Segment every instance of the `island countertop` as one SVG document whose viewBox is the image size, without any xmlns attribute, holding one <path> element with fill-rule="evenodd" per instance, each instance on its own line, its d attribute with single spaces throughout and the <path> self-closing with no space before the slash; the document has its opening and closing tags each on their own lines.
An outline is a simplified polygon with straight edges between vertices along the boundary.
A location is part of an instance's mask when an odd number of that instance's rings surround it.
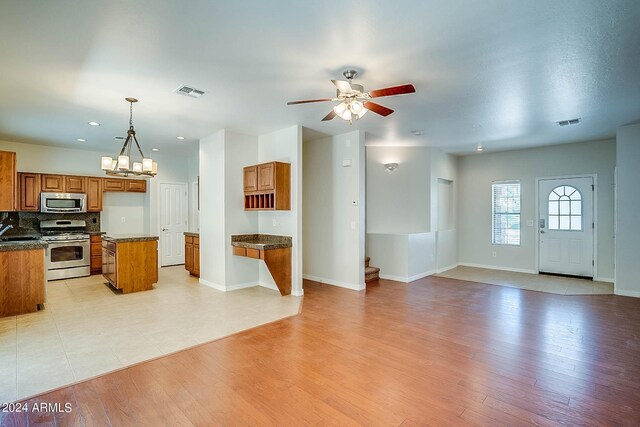
<svg viewBox="0 0 640 427">
<path fill-rule="evenodd" d="M 116 243 L 131 242 L 136 242 L 155 241 L 160 240 L 158 236 L 149 235 L 141 234 L 107 234 L 102 236 L 102 239 L 108 241 Z"/>
<path fill-rule="evenodd" d="M 48 245 L 47 242 L 40 240 L 25 240 L 23 241 L 4 241 L 0 242 L 0 252 L 11 251 L 29 250 L 38 249 L 46 249 Z"/>
<path fill-rule="evenodd" d="M 292 247 L 292 236 L 284 236 L 264 234 L 246 234 L 244 235 L 231 235 L 231 242 L 232 246 L 240 247 L 259 250 L 268 250 L 273 249 L 288 248 Z"/>
</svg>

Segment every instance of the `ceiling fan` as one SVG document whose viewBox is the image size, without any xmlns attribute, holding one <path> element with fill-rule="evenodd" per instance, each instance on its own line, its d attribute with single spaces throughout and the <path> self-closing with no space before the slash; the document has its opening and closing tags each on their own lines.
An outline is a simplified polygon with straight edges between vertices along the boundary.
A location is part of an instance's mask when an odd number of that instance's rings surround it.
<svg viewBox="0 0 640 427">
<path fill-rule="evenodd" d="M 372 111 L 384 117 L 389 115 L 395 111 L 371 101 L 371 99 L 380 97 L 414 93 L 415 89 L 412 84 L 408 84 L 375 90 L 366 93 L 362 85 L 352 83 L 352 79 L 358 74 L 355 70 L 347 70 L 342 73 L 348 81 L 338 80 L 331 80 L 337 88 L 337 93 L 335 98 L 329 98 L 305 100 L 288 102 L 287 105 L 334 101 L 341 101 L 338 105 L 334 106 L 332 111 L 323 118 L 322 121 L 328 121 L 337 116 L 352 123 L 353 118 L 358 119 L 362 117 L 367 111 Z"/>
</svg>

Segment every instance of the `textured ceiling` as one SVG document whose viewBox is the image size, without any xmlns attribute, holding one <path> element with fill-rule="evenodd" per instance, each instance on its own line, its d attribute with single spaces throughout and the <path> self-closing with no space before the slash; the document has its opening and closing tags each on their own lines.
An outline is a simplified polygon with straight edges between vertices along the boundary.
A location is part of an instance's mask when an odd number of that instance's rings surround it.
<svg viewBox="0 0 640 427">
<path fill-rule="evenodd" d="M 141 100 L 134 110 L 134 120 L 143 148 L 160 147 L 162 151 L 176 154 L 194 152 L 197 140 L 224 127 L 256 135 L 299 124 L 325 134 L 338 134 L 358 128 L 367 131 L 369 144 L 435 145 L 453 153 L 471 152 L 478 143 L 493 150 L 613 137 L 616 127 L 640 119 L 640 4 L 637 0 L 487 1 L 192 1 L 0 1 L 0 139 L 109 151 L 118 149 L 114 136 L 125 134 L 129 109 L 123 98 L 131 95 Z M 370 113 L 352 125 L 338 119 L 321 123 L 331 104 L 285 105 L 290 100 L 331 96 L 336 92 L 329 79 L 342 78 L 341 71 L 350 66 L 361 72 L 356 80 L 368 90 L 411 82 L 416 86 L 417 94 L 379 99 L 380 103 L 397 111 L 386 119 Z M 208 91 L 201 99 L 193 99 L 172 93 L 182 83 Z M 560 127 L 554 121 L 582 117 L 580 125 Z M 103 124 L 95 129 L 85 124 L 92 119 Z M 411 135 L 411 129 L 424 131 L 422 136 Z"/>
</svg>

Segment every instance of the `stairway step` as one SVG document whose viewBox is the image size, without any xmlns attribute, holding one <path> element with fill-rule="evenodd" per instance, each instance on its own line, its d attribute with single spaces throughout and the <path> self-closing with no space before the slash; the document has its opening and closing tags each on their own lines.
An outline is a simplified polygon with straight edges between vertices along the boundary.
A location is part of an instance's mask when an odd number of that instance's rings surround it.
<svg viewBox="0 0 640 427">
<path fill-rule="evenodd" d="M 375 267 L 370 266 L 365 268 L 365 275 L 371 274 L 374 273 L 379 273 L 380 269 L 381 268 Z"/>
</svg>

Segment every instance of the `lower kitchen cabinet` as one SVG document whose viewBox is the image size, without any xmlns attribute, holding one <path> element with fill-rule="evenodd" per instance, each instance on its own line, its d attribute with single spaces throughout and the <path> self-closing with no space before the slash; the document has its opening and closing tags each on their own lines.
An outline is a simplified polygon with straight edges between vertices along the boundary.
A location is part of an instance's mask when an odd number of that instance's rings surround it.
<svg viewBox="0 0 640 427">
<path fill-rule="evenodd" d="M 200 277 L 200 261 L 199 240 L 199 236 L 189 235 L 185 235 L 185 269 L 192 275 L 196 277 Z"/>
<path fill-rule="evenodd" d="M 91 236 L 91 248 L 90 253 L 91 257 L 90 262 L 91 274 L 102 274 L 102 241 L 101 236 L 97 235 L 98 236 Z"/>
<path fill-rule="evenodd" d="M 102 272 L 105 279 L 115 288 L 120 290 L 124 293 L 129 293 L 149 290 L 153 289 L 153 284 L 158 282 L 158 263 L 157 240 L 132 240 L 131 238 L 115 239 L 108 237 L 102 237 Z"/>
<path fill-rule="evenodd" d="M 38 306 L 45 303 L 46 269 L 45 248 L 21 250 L 0 251 L 0 317 L 12 316 L 34 312 L 38 311 Z"/>
</svg>

